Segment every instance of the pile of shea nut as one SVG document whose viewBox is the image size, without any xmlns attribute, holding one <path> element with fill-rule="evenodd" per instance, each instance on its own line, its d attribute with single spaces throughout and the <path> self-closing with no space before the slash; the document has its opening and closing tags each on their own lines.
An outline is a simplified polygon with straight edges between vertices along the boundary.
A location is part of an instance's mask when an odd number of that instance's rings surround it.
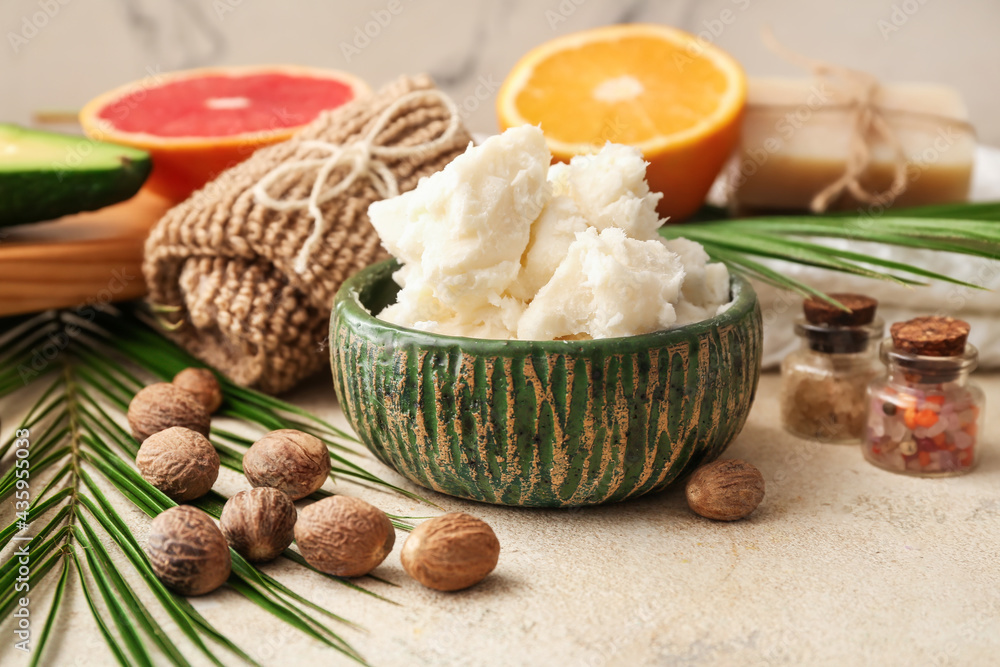
<svg viewBox="0 0 1000 667">
<path fill-rule="evenodd" d="M 540 128 L 523 125 L 470 147 L 441 171 L 422 180 L 415 190 L 370 205 L 369 215 L 387 250 L 403 264 L 394 277 L 401 287 L 396 302 L 377 315 L 386 321 L 435 333 L 481 338 L 536 340 L 603 338 L 642 334 L 714 317 L 730 303 L 729 276 L 724 264 L 711 262 L 701 245 L 685 239 L 663 240 L 656 232 L 663 223 L 655 209 L 662 194 L 650 192 L 645 179 L 646 165 L 638 149 L 609 143 L 596 154 L 575 157 L 569 164 L 550 165 L 552 159 Z"/>
<path fill-rule="evenodd" d="M 243 458 L 243 473 L 254 488 L 237 493 L 225 503 L 218 526 L 209 514 L 189 505 L 178 505 L 159 514 L 152 523 L 146 552 L 156 576 L 182 595 L 201 595 L 215 590 L 227 580 L 231 571 L 230 547 L 249 562 L 273 561 L 295 541 L 304 559 L 317 570 L 337 576 L 354 577 L 368 574 L 386 558 L 395 543 L 395 529 L 387 514 L 361 499 L 338 495 L 326 497 L 297 511 L 293 503 L 319 490 L 331 474 L 330 452 L 322 440 L 301 430 L 283 429 L 266 434 L 249 448 Z M 216 376 L 208 369 L 185 369 L 170 383 L 157 383 L 140 390 L 129 405 L 128 420 L 133 436 L 141 442 L 135 462 L 142 477 L 177 503 L 194 500 L 209 492 L 219 475 L 220 457 L 208 438 L 212 414 L 224 400 Z M 465 513 L 451 513 L 422 522 L 407 538 L 400 555 L 405 572 L 427 587 L 447 591 L 464 589 L 484 579 L 497 565 L 500 544 L 489 525 Z"/>
</svg>

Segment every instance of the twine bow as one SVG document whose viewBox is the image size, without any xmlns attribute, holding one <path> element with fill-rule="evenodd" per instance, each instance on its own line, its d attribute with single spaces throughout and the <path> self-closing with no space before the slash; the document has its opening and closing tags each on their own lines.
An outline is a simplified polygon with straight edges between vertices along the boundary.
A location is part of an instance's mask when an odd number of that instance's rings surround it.
<svg viewBox="0 0 1000 667">
<path fill-rule="evenodd" d="M 844 106 L 853 114 L 853 129 L 844 173 L 813 197 L 809 207 L 815 213 L 824 212 L 835 199 L 846 189 L 858 200 L 870 204 L 890 205 L 908 186 L 907 157 L 901 143 L 885 117 L 885 111 L 876 104 L 876 98 L 881 88 L 879 80 L 869 73 L 809 58 L 788 49 L 778 42 L 769 28 L 765 27 L 761 35 L 766 46 L 773 52 L 790 62 L 812 71 L 816 76 L 842 80 L 846 85 L 847 102 Z M 881 192 L 870 192 L 863 187 L 859 180 L 872 161 L 871 146 L 880 137 L 892 151 L 894 164 L 894 178 L 889 188 Z"/>
<path fill-rule="evenodd" d="M 457 107 L 451 99 L 439 90 L 430 89 L 411 92 L 398 98 L 379 115 L 366 133 L 358 140 L 340 145 L 315 140 L 303 141 L 301 147 L 328 152 L 327 157 L 289 160 L 271 170 L 258 181 L 252 190 L 255 201 L 260 205 L 279 211 L 306 209 L 314 220 L 314 226 L 296 257 L 294 268 L 298 274 L 304 273 L 315 247 L 329 228 L 330 221 L 324 217 L 320 207 L 325 203 L 343 194 L 360 178 L 368 178 L 381 198 L 389 198 L 399 194 L 399 182 L 387 164 L 388 160 L 408 157 L 432 150 L 452 139 L 461 126 Z M 411 102 L 422 99 L 434 99 L 440 101 L 449 112 L 448 126 L 440 136 L 432 140 L 410 146 L 390 146 L 376 143 L 376 139 L 398 112 Z M 287 199 L 272 196 L 268 191 L 277 180 L 288 173 L 305 175 L 313 170 L 317 171 L 309 196 L 305 198 Z M 350 166 L 349 171 L 338 181 L 327 183 L 333 171 L 341 166 Z"/>
<path fill-rule="evenodd" d="M 760 35 L 766 47 L 789 62 L 812 71 L 816 76 L 828 79 L 840 79 L 847 101 L 842 104 L 825 105 L 829 109 L 844 109 L 853 115 L 853 125 L 847 161 L 842 175 L 815 195 L 808 207 L 815 213 L 823 213 L 846 189 L 859 201 L 869 204 L 889 205 L 904 192 L 909 184 L 906 152 L 887 119 L 890 115 L 924 120 L 937 126 L 948 123 L 967 132 L 975 132 L 967 121 L 928 112 L 899 109 L 886 109 L 875 103 L 882 86 L 878 79 L 868 73 L 810 58 L 794 52 L 779 43 L 769 28 L 765 27 Z M 872 161 L 872 147 L 880 138 L 892 151 L 894 166 L 892 184 L 883 192 L 871 192 L 861 185 L 860 179 Z"/>
</svg>

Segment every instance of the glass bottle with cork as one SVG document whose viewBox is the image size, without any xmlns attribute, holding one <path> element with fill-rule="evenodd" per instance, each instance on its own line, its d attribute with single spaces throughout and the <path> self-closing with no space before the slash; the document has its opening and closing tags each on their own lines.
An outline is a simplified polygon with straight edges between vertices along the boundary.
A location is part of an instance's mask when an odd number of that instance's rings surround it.
<svg viewBox="0 0 1000 667">
<path fill-rule="evenodd" d="M 870 408 L 866 438 L 863 444 L 864 457 L 875 465 L 894 472 L 927 477 L 953 476 L 970 472 L 978 463 L 978 438 L 984 404 L 984 393 L 967 379 L 978 363 L 978 350 L 966 341 L 971 327 L 964 321 L 949 317 L 922 317 L 893 324 L 890 337 L 881 344 L 881 358 L 888 368 L 886 379 L 873 382 L 869 390 Z"/>
<path fill-rule="evenodd" d="M 815 297 L 803 301 L 804 318 L 795 323 L 795 333 L 803 339 L 802 347 L 785 358 L 782 363 L 781 415 L 785 429 L 796 436 L 827 443 L 859 442 L 865 435 L 867 404 L 867 390 L 870 382 L 884 372 L 877 359 L 877 346 L 884 333 L 884 322 L 876 316 L 878 301 L 864 295 L 840 293 L 828 295 L 850 310 L 845 311 L 822 299 Z"/>
</svg>

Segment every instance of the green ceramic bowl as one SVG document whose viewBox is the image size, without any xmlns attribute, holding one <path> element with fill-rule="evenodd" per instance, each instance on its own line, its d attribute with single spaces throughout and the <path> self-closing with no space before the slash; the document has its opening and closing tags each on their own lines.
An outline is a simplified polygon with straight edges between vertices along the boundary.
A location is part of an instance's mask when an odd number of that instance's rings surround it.
<svg viewBox="0 0 1000 667">
<path fill-rule="evenodd" d="M 336 297 L 331 322 L 331 354 L 335 388 L 343 411 L 362 441 L 380 460 L 419 485 L 462 498 L 513 506 L 568 507 L 619 501 L 663 489 L 701 463 L 715 459 L 743 428 L 756 391 L 761 357 L 762 326 L 758 300 L 751 286 L 738 275 L 731 280 L 735 303 L 719 317 L 671 330 L 623 338 L 568 342 L 494 341 L 430 334 L 384 322 L 372 316 L 394 300 L 397 288 L 390 275 L 399 266 L 392 259 L 361 271 L 343 285 Z"/>
</svg>

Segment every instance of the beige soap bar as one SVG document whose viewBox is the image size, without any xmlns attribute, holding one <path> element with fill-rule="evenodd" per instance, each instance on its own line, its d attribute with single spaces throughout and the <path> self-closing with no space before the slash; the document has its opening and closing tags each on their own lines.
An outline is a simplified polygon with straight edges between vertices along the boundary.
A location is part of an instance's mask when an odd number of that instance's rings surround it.
<svg viewBox="0 0 1000 667">
<path fill-rule="evenodd" d="M 734 170 L 730 183 L 737 208 L 748 210 L 808 210 L 814 197 L 844 174 L 853 141 L 855 116 L 846 92 L 820 79 L 756 79 L 749 81 L 748 101 L 739 154 L 738 172 Z M 968 123 L 965 105 L 957 92 L 949 87 L 929 84 L 893 84 L 882 86 L 873 100 L 900 143 L 906 158 L 907 188 L 892 199 L 893 206 L 910 206 L 965 201 L 968 197 L 976 138 Z M 872 159 L 859 181 L 867 192 L 883 192 L 892 186 L 896 165 L 895 153 L 884 139 L 870 133 L 866 136 Z M 829 210 L 842 210 L 868 206 L 846 191 L 830 203 Z"/>
</svg>

